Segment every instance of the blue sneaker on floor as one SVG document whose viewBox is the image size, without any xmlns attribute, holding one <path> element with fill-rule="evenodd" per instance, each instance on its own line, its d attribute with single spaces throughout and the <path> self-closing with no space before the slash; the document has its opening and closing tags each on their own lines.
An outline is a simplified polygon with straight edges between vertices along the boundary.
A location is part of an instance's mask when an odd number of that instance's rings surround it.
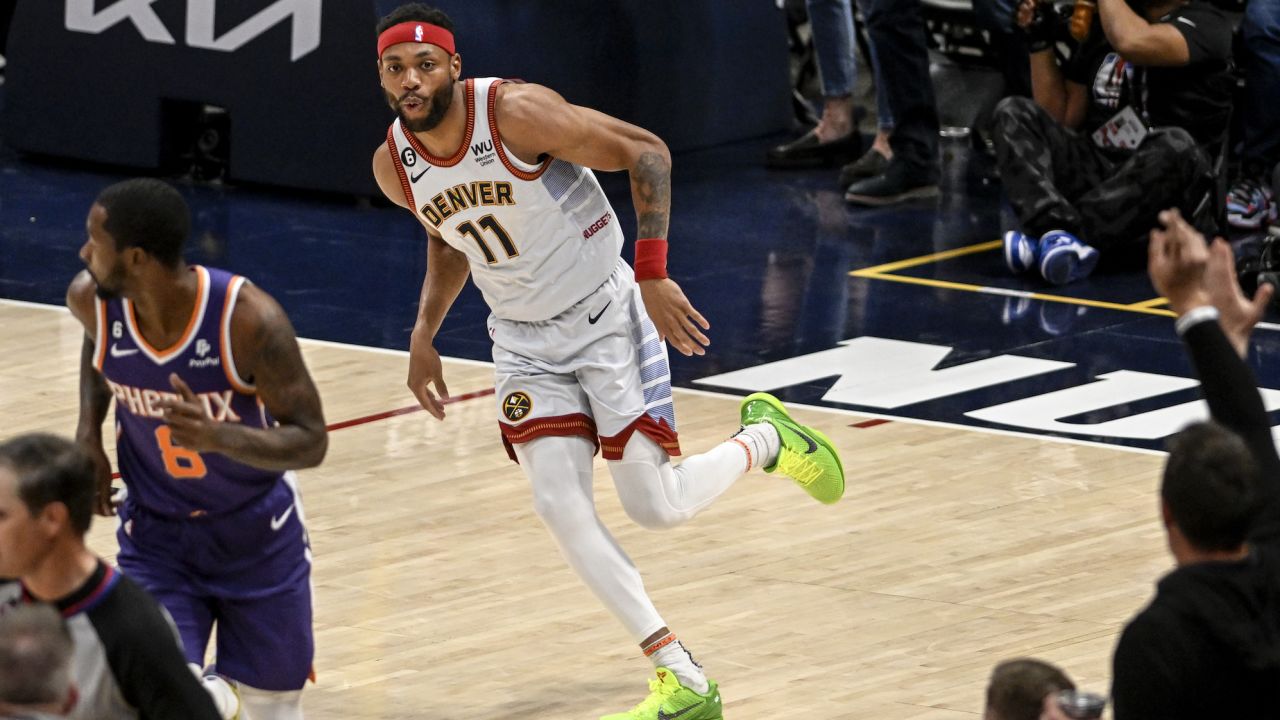
<svg viewBox="0 0 1280 720">
<path fill-rule="evenodd" d="M 1096 249 L 1084 243 L 1071 234 L 1064 231 L 1056 230 L 1047 233 L 1041 238 L 1038 248 L 1040 274 L 1049 283 L 1055 285 L 1063 285 L 1083 279 L 1089 276 L 1096 267 L 1100 255 Z"/>
<path fill-rule="evenodd" d="M 1036 241 L 1022 232 L 1011 229 L 1004 234 L 1003 239 L 1004 260 L 1009 270 L 1015 274 L 1021 274 L 1037 264 L 1037 245 Z"/>
</svg>

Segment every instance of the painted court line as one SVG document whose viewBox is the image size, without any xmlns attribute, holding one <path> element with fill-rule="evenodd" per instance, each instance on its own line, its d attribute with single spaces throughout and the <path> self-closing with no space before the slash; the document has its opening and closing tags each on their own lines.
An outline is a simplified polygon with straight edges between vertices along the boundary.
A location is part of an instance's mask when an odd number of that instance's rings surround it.
<svg viewBox="0 0 1280 720">
<path fill-rule="evenodd" d="M 1051 302 L 1170 317 L 1176 316 L 1172 311 L 1158 308 L 1057 295 L 941 280 L 875 272 L 868 270 L 858 270 L 850 272 L 850 276 L 942 288 L 998 296 L 1025 298 Z"/>
<path fill-rule="evenodd" d="M 788 403 L 788 407 L 850 418 L 873 419 L 1001 436 L 1015 437 L 1059 444 L 1077 445 L 1117 451 L 1150 455 L 1163 456 L 1165 452 L 1129 446 L 1051 435 L 1009 430 L 883 414 L 866 411 L 798 403 Z M 407 357 L 407 351 L 368 347 L 327 341 L 300 339 L 300 343 L 336 347 L 379 354 L 390 354 Z M 688 388 L 674 387 L 673 392 L 677 394 L 685 394 L 740 401 L 742 396 L 729 393 Z M 10 305 L 35 309 L 69 312 L 64 306 L 0 299 L 0 306 Z M 442 360 L 465 363 L 475 366 L 492 367 L 492 363 L 443 356 Z M 1268 330 L 1280 330 L 1280 325 L 1260 323 L 1259 327 L 1266 325 Z M 401 408 L 405 415 L 415 408 Z M 1028 297 L 1035 297 L 1035 293 L 1027 293 Z M 906 276 L 890 276 L 898 278 Z"/>
<path fill-rule="evenodd" d="M 888 263 L 863 269 L 855 272 L 867 272 L 876 274 L 887 273 L 949 259 L 996 249 L 1002 246 L 1002 240 L 994 240 L 977 244 Z"/>
<path fill-rule="evenodd" d="M 896 271 L 978 253 L 999 249 L 1002 245 L 1002 239 L 985 242 L 851 271 L 849 275 L 855 277 L 919 285 L 991 295 L 1034 299 L 1043 301 L 1172 317 L 1175 313 L 1158 307 L 1167 304 L 1167 299 L 1159 298 L 1127 304 L 1080 298 L 943 280 L 897 275 Z"/>
<path fill-rule="evenodd" d="M 330 432 L 389 418 L 425 410 L 419 405 L 412 405 L 338 422 L 328 425 L 326 429 Z M 496 391 L 494 387 L 449 397 L 441 401 L 444 406 L 476 398 L 493 395 Z"/>
<path fill-rule="evenodd" d="M 1165 297 L 1158 297 L 1145 301 L 1131 304 L 1129 307 L 1136 309 L 1143 308 L 1152 308 L 1167 305 L 1168 301 Z"/>
</svg>

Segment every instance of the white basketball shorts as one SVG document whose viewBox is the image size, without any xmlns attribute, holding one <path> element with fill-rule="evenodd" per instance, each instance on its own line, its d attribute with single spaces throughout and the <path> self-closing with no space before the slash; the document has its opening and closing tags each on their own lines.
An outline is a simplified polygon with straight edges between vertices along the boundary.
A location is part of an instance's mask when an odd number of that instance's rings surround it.
<svg viewBox="0 0 1280 720">
<path fill-rule="evenodd" d="M 646 312 L 632 270 L 621 258 L 609 279 L 584 299 L 550 320 L 534 322 L 502 320 L 491 315 L 487 324 L 492 341 L 500 428 L 510 457 L 515 458 L 511 445 L 543 436 L 585 436 L 595 442 L 606 459 L 620 459 L 630 435 L 639 430 L 674 456 L 679 454 L 667 352 Z"/>
</svg>

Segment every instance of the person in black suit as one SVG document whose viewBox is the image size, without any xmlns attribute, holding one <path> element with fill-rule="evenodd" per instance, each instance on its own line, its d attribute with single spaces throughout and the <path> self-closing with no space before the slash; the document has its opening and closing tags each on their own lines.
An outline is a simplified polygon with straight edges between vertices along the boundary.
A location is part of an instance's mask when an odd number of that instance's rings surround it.
<svg viewBox="0 0 1280 720">
<path fill-rule="evenodd" d="M 1194 424 L 1173 438 L 1161 486 L 1162 514 L 1170 549 L 1179 566 L 1158 581 L 1156 597 L 1126 625 L 1114 653 L 1112 696 L 1115 720 L 1223 717 L 1240 718 L 1280 717 L 1280 461 L 1273 442 L 1269 420 L 1245 357 L 1249 334 L 1262 315 L 1275 289 L 1265 284 L 1252 300 L 1244 298 L 1236 281 L 1231 248 L 1220 238 L 1211 245 L 1173 209 L 1159 215 L 1162 227 L 1150 232 L 1149 273 L 1155 286 L 1178 316 L 1177 326 L 1199 378 L 1214 421 Z"/>
</svg>

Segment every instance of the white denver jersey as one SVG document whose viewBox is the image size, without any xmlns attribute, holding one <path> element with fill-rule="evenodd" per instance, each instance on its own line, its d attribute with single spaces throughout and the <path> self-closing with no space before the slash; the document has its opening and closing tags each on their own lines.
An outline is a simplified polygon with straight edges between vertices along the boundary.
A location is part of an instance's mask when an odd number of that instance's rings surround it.
<svg viewBox="0 0 1280 720">
<path fill-rule="evenodd" d="M 623 239 L 616 215 L 590 169 L 547 156 L 539 166 L 528 166 L 504 148 L 497 128 L 494 103 L 501 78 L 465 80 L 466 131 L 459 151 L 451 158 L 436 158 L 396 119 L 388 130 L 387 143 L 408 202 L 420 220 L 437 231 L 447 243 L 468 256 L 472 276 L 494 315 L 508 321 L 542 321 L 555 317 L 602 285 L 618 265 Z"/>
</svg>

